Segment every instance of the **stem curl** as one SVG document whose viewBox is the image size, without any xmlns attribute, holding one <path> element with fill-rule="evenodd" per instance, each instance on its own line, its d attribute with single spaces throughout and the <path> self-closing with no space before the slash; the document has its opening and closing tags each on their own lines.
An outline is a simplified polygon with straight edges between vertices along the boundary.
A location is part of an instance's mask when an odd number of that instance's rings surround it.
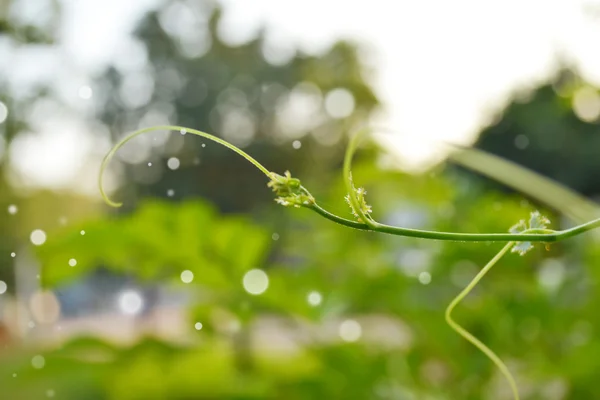
<svg viewBox="0 0 600 400">
<path fill-rule="evenodd" d="M 124 145 L 132 139 L 142 134 L 153 131 L 162 130 L 173 131 L 171 130 L 182 131 L 203 137 L 222 145 L 242 156 L 267 176 L 271 180 L 271 173 L 265 167 L 252 157 L 242 150 L 226 141 L 215 136 L 202 131 L 185 127 L 172 125 L 166 125 L 164 126 L 156 126 L 140 129 L 127 135 L 116 144 L 113 147 L 106 155 L 103 160 L 100 169 L 98 181 L 99 189 L 103 200 L 109 205 L 115 207 L 121 207 L 122 203 L 112 201 L 107 195 L 104 189 L 103 182 L 104 173 L 108 164 L 116 152 Z"/>
</svg>

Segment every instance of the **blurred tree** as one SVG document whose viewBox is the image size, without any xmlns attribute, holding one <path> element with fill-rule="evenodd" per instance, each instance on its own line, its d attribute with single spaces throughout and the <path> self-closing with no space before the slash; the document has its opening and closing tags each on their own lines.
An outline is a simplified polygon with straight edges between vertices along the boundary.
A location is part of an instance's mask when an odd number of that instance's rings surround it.
<svg viewBox="0 0 600 400">
<path fill-rule="evenodd" d="M 291 43 L 285 47 L 274 47 L 263 30 L 244 44 L 230 45 L 223 39 L 220 8 L 212 2 L 170 1 L 163 8 L 144 17 L 135 33 L 136 40 L 130 44 L 132 50 L 124 56 L 99 80 L 107 100 L 100 110 L 100 117 L 116 135 L 141 127 L 164 123 L 183 125 L 213 133 L 247 150 L 272 170 L 282 171 L 290 169 L 305 176 L 315 172 L 325 179 L 327 170 L 338 165 L 342 157 L 343 133 L 364 122 L 378 102 L 366 79 L 366 71 L 360 62 L 356 47 L 350 43 L 338 42 L 323 54 L 312 56 L 298 53 Z M 210 151 L 202 149 L 203 141 L 196 137 L 183 137 L 171 134 L 167 137 L 154 136 L 154 143 L 136 141 L 138 155 L 125 161 L 132 164 L 126 168 L 128 185 L 122 190 L 138 197 L 148 193 L 159 197 L 200 195 L 213 201 L 224 211 L 243 211 L 252 209 L 258 202 L 273 201 L 267 192 L 255 189 L 264 183 L 264 177 L 227 149 L 210 144 Z M 178 169 L 162 174 L 163 167 L 169 157 L 176 157 L 168 167 Z M 154 161 L 150 169 L 146 162 Z"/>
<path fill-rule="evenodd" d="M 46 90 L 42 87 L 35 88 L 28 96 L 21 93 L 15 96 L 7 77 L 0 73 L 0 212 L 7 213 L 8 218 L 0 218 L 0 280 L 12 283 L 13 273 L 11 266 L 14 261 L 10 254 L 15 251 L 18 242 L 17 227 L 19 216 L 15 214 L 19 208 L 13 208 L 14 213 L 8 211 L 10 206 L 15 206 L 18 198 L 17 194 L 6 179 L 7 164 L 8 158 L 7 150 L 13 138 L 27 129 L 26 108 L 34 99 L 46 95 Z M 58 3 L 54 1 L 41 1 L 36 5 L 41 6 L 44 15 L 42 19 L 30 18 L 31 14 L 24 13 L 24 1 L 0 0 L 0 40 L 6 44 L 3 57 L 8 60 L 20 51 L 32 46 L 49 46 L 53 44 L 55 38 L 60 9 Z M 9 290 L 13 291 L 14 285 L 9 284 Z M 8 61 L 2 68 L 9 68 Z"/>
<path fill-rule="evenodd" d="M 483 130 L 475 146 L 518 163 L 555 180 L 587 196 L 600 195 L 600 183 L 597 178 L 600 168 L 600 159 L 597 154 L 600 147 L 600 95 L 597 89 L 582 81 L 572 70 L 562 69 L 553 81 L 527 94 L 515 99 L 503 112 L 497 123 Z"/>
</svg>

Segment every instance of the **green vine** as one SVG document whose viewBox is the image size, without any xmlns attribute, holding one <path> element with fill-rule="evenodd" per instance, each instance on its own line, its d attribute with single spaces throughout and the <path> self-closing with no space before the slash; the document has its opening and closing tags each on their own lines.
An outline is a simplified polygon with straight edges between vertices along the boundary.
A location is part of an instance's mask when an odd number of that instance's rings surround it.
<svg viewBox="0 0 600 400">
<path fill-rule="evenodd" d="M 547 228 L 548 220 L 537 211 L 531 214 L 529 221 L 521 221 L 511 228 L 508 233 L 469 233 L 432 231 L 392 226 L 377 222 L 372 216 L 372 207 L 366 203 L 366 191 L 362 188 L 356 188 L 352 179 L 351 168 L 352 159 L 360 140 L 366 129 L 355 135 L 349 143 L 344 160 L 343 175 L 347 193 L 346 200 L 356 220 L 351 220 L 332 213 L 321 207 L 308 190 L 287 171 L 282 175 L 270 171 L 241 149 L 213 135 L 197 130 L 179 126 L 155 126 L 138 130 L 124 137 L 110 150 L 102 161 L 99 177 L 99 186 L 102 197 L 109 206 L 118 207 L 123 203 L 114 202 L 107 196 L 103 186 L 103 177 L 108 164 L 114 155 L 122 146 L 135 137 L 144 133 L 160 130 L 185 131 L 218 143 L 241 155 L 268 177 L 268 185 L 277 196 L 275 200 L 280 205 L 298 208 L 307 208 L 332 221 L 351 228 L 394 235 L 436 240 L 482 242 L 506 242 L 505 246 L 489 261 L 473 279 L 451 302 L 445 312 L 445 320 L 451 328 L 485 354 L 498 368 L 508 381 L 515 400 L 519 400 L 518 389 L 514 378 L 508 368 L 492 350 L 452 319 L 452 311 L 473 289 L 485 275 L 509 250 L 523 255 L 530 250 L 535 242 L 549 243 L 566 239 L 600 227 L 600 217 L 566 230 L 554 230 Z"/>
</svg>

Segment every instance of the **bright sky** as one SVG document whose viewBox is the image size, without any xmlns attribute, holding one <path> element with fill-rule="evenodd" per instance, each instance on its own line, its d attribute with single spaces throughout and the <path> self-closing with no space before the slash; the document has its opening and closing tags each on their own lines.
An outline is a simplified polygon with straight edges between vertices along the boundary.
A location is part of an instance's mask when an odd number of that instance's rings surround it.
<svg viewBox="0 0 600 400">
<path fill-rule="evenodd" d="M 317 51 L 339 38 L 349 38 L 372 47 L 367 60 L 377 73 L 373 85 L 386 107 L 386 114 L 379 119 L 378 124 L 397 131 L 396 149 L 407 166 L 436 158 L 425 139 L 466 143 L 473 139 L 479 128 L 488 121 L 493 111 L 501 108 L 508 96 L 521 86 L 534 86 L 550 75 L 557 52 L 574 60 L 587 80 L 600 86 L 600 0 L 421 0 L 405 1 L 371 0 L 367 2 L 335 0 L 223 0 L 226 7 L 224 28 L 232 42 L 245 39 L 262 24 L 266 24 L 271 40 L 284 42 L 291 40 L 307 51 Z M 159 4 L 161 0 L 63 0 L 67 8 L 66 28 L 63 35 L 68 57 L 84 70 L 89 67 L 98 67 L 115 55 L 119 44 L 138 18 L 141 10 Z M 53 170 L 73 171 L 81 161 L 72 147 L 73 155 L 58 151 L 44 163 Z M 81 91 L 73 89 L 69 94 L 80 101 Z M 35 149 L 21 154 L 35 156 Z"/>
</svg>

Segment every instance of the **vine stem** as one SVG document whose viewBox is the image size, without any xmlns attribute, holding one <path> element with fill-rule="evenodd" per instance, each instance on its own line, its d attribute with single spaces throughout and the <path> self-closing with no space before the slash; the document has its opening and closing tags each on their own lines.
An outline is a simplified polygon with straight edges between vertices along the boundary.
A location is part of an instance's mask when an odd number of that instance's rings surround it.
<svg viewBox="0 0 600 400">
<path fill-rule="evenodd" d="M 454 321 L 451 314 L 454 309 L 474 288 L 478 283 L 504 255 L 511 249 L 515 242 L 509 242 L 489 261 L 471 281 L 451 302 L 448 306 L 445 312 L 445 320 L 452 329 L 476 347 L 488 357 L 498 368 L 507 380 L 512 391 L 515 400 L 519 400 L 519 395 L 515 379 L 505 364 L 491 349 L 461 326 Z"/>
<path fill-rule="evenodd" d="M 326 218 L 341 225 L 356 229 L 409 237 L 449 241 L 476 242 L 505 242 L 510 241 L 521 242 L 525 241 L 534 242 L 555 242 L 569 238 L 590 230 L 600 227 L 600 218 L 566 230 L 557 231 L 549 229 L 529 230 L 530 233 L 467 233 L 453 232 L 433 231 L 392 226 L 370 220 L 369 224 L 347 219 L 339 216 L 328 211 L 315 203 L 315 204 L 304 206 L 314 211 Z"/>
<path fill-rule="evenodd" d="M 322 216 L 332 221 L 345 226 L 357 229 L 384 233 L 401 236 L 440 240 L 472 242 L 505 242 L 510 241 L 553 242 L 572 237 L 587 231 L 600 227 L 600 218 L 594 220 L 563 231 L 558 231 L 543 229 L 516 234 L 508 233 L 469 233 L 432 231 L 391 226 L 374 221 L 369 215 L 364 215 L 359 204 L 354 191 L 350 171 L 352 158 L 358 144 L 360 137 L 367 129 L 363 129 L 351 139 L 344 161 L 344 178 L 351 203 L 357 211 L 363 222 L 359 222 L 347 219 L 327 211 L 315 202 L 304 206 L 316 212 Z M 116 152 L 124 145 L 132 139 L 144 133 L 161 130 L 178 131 L 184 131 L 208 139 L 224 146 L 242 156 L 271 180 L 273 174 L 259 162 L 241 149 L 220 138 L 202 131 L 181 126 L 171 125 L 164 125 L 145 128 L 132 132 L 120 140 L 106 155 L 101 164 L 98 181 L 100 193 L 104 201 L 109 205 L 115 207 L 120 207 L 122 203 L 113 201 L 108 197 L 104 189 L 103 181 L 106 168 Z M 306 193 L 310 195 L 309 190 L 302 188 Z"/>
</svg>

